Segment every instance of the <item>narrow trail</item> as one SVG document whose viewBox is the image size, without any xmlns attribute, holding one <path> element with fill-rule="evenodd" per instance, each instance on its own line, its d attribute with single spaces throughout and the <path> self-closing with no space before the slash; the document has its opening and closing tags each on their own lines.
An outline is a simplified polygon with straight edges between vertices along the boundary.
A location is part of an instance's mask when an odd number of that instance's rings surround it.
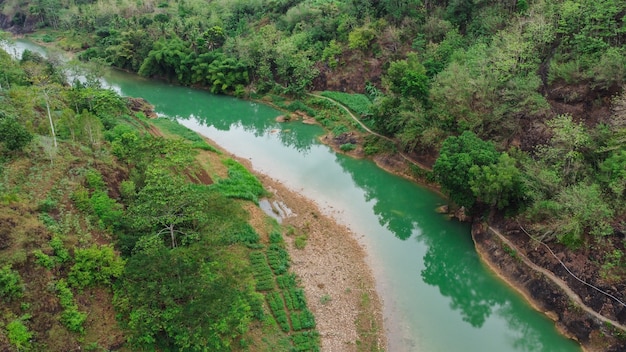
<svg viewBox="0 0 626 352">
<path fill-rule="evenodd" d="M 576 303 L 579 307 L 590 315 L 603 322 L 604 323 L 608 323 L 626 332 L 626 327 L 618 322 L 604 316 L 594 310 L 585 304 L 577 293 L 573 291 L 565 281 L 558 277 L 551 271 L 537 265 L 524 255 L 517 247 L 498 230 L 490 226 L 487 228 L 491 233 L 497 236 L 501 241 L 514 250 L 517 255 L 527 266 L 536 271 L 541 273 L 562 289 L 569 298 Z"/>
<path fill-rule="evenodd" d="M 562 289 L 565 294 L 583 310 L 600 321 L 611 325 L 626 332 L 626 326 L 614 320 L 608 318 L 595 311 L 584 303 L 577 293 L 573 291 L 565 281 L 558 277 L 551 271 L 537 265 L 528 258 L 508 239 L 496 228 L 489 226 L 488 230 L 498 237 L 504 243 L 514 250 L 525 264 L 532 269 L 544 275 Z M 345 110 L 353 120 L 357 122 L 364 130 L 371 134 L 384 139 L 397 145 L 397 141 L 371 130 L 344 105 L 330 98 L 311 93 L 307 94 L 311 96 L 328 100 Z M 432 168 L 414 160 L 409 157 L 402 152 L 398 152 L 400 156 L 408 162 L 418 167 L 431 172 Z M 573 274 L 570 274 L 576 279 L 587 285 L 599 290 L 595 287 L 581 280 Z M 561 262 L 567 271 L 571 273 L 567 267 Z M 613 296 L 609 295 L 608 296 L 615 299 Z M 600 290 L 601 293 L 607 294 Z M 546 247 L 548 246 L 542 243 Z"/>
<path fill-rule="evenodd" d="M 398 142 L 391 138 L 380 134 L 370 129 L 345 106 L 342 104 L 330 98 L 323 96 L 311 93 L 306 93 L 310 96 L 325 99 L 333 103 L 341 108 L 347 112 L 351 118 L 355 121 L 366 131 L 370 134 L 386 140 L 398 146 Z M 397 148 L 400 156 L 408 162 L 424 170 L 428 171 L 432 171 L 432 168 L 426 165 L 412 159 L 407 155 L 399 151 L 399 148 Z"/>
</svg>

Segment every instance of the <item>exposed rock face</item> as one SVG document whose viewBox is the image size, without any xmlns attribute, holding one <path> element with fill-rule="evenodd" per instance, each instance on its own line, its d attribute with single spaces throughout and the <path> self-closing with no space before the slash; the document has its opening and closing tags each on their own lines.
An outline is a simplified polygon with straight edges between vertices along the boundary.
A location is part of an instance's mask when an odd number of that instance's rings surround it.
<svg viewBox="0 0 626 352">
<path fill-rule="evenodd" d="M 484 261 L 501 277 L 508 282 L 527 298 L 536 309 L 544 313 L 553 319 L 559 329 L 566 335 L 580 342 L 587 351 L 604 351 L 611 352 L 626 351 L 626 340 L 618 330 L 608 324 L 602 322 L 576 304 L 564 290 L 552 280 L 529 266 L 520 258 L 526 254 L 513 249 L 488 230 L 484 224 L 473 224 L 472 235 L 478 253 Z M 579 296 L 585 304 L 609 318 L 621 321 L 626 317 L 626 308 L 617 309 L 607 302 L 607 297 L 597 291 L 589 289 L 582 289 L 567 281 L 569 287 Z M 566 281 L 565 276 L 561 276 L 558 270 L 542 262 L 537 262 L 535 258 L 531 258 L 532 262 L 552 272 L 558 277 Z M 548 257 L 544 256 L 545 261 L 549 261 Z M 611 310 L 606 313 L 602 310 Z"/>
</svg>

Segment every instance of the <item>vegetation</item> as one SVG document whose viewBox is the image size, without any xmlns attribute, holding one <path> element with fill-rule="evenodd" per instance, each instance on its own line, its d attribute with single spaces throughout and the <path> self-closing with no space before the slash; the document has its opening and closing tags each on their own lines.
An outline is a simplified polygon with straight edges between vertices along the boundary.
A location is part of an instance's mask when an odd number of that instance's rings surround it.
<svg viewBox="0 0 626 352">
<path fill-rule="evenodd" d="M 38 38 L 75 52 L 81 60 L 108 65 L 181 84 L 204 87 L 215 93 L 266 99 L 282 109 L 307 113 L 335 135 L 361 128 L 328 100 L 304 95 L 314 89 L 350 108 L 378 133 L 394 140 L 388 143 L 370 136 L 363 147 L 366 156 L 395 150 L 429 162 L 434 167 L 432 179 L 437 180 L 453 202 L 473 215 L 502 215 L 525 226 L 537 239 L 565 245 L 591 255 L 612 283 L 623 281 L 620 254 L 625 249 L 620 236 L 626 231 L 626 143 L 626 92 L 626 2 L 617 0 L 419 1 L 216 0 L 208 3 L 196 0 L 149 2 L 117 1 L 115 5 L 89 1 L 31 1 L 2 3 L 0 10 L 15 31 L 39 30 Z M 138 127 L 123 98 L 100 87 L 94 78 L 67 86 L 60 60 L 46 61 L 36 54 L 27 51 L 19 63 L 0 52 L 0 149 L 3 175 L 23 175 L 29 187 L 3 182 L 0 199 L 25 204 L 27 199 L 45 206 L 35 211 L 45 230 L 56 235 L 80 234 L 81 238 L 59 238 L 87 249 L 94 244 L 94 230 L 111 236 L 128 261 L 149 247 L 145 237 L 166 241 L 170 250 L 183 251 L 216 238 L 248 248 L 258 244 L 248 231 L 239 232 L 247 239 L 240 242 L 233 228 L 204 215 L 201 210 L 216 204 L 233 211 L 233 199 L 257 201 L 265 192 L 242 166 L 226 160 L 230 175 L 213 186 L 191 184 L 183 172 L 194 160 L 194 153 L 211 149 L 179 127 L 162 120 L 156 123 L 181 139 L 174 142 L 152 137 Z M 249 255 L 259 290 L 272 291 L 271 275 L 286 268 L 279 251 L 255 249 L 261 254 Z M 31 256 L 46 270 L 66 274 L 75 260 L 47 245 L 35 251 L 17 250 L 12 255 L 20 262 Z M 72 158 L 89 161 L 59 185 L 49 179 Z M 314 332 L 292 336 L 293 346 L 307 345 Z M 124 170 L 123 192 L 112 180 L 115 169 Z M 92 183 L 89 168 L 95 168 L 102 174 L 105 185 Z M 224 347 L 236 339 L 218 334 L 213 337 Z M 60 189 L 70 189 L 72 204 L 60 194 Z M 346 152 L 357 148 L 352 142 L 339 147 Z M 253 259 L 262 254 L 268 268 Z M 186 349 L 191 337 L 180 340 Z M 226 240 L 213 232 L 228 233 Z M 43 169 L 44 159 L 52 170 Z"/>
<path fill-rule="evenodd" d="M 244 204 L 267 194 L 258 179 L 240 164 L 223 156 L 192 132 L 172 122 L 156 122 L 173 138 L 151 136 L 155 126 L 140 114 L 130 111 L 126 100 L 99 86 L 97 79 L 70 85 L 64 82 L 65 63 L 48 60 L 27 51 L 19 63 L 1 55 L 5 62 L 0 71 L 5 80 L 0 91 L 0 132 L 2 144 L 0 148 L 0 227 L 12 229 L 0 232 L 0 292 L 4 305 L 0 317 L 0 346 L 8 350 L 51 350 L 109 348 L 140 350 L 199 350 L 225 351 L 247 348 L 254 335 L 250 330 L 262 325 L 254 322 L 275 319 L 281 323 L 281 328 L 264 332 L 286 342 L 288 349 L 301 348 L 302 342 L 289 340 L 296 330 L 310 333 L 307 348 L 320 349 L 313 316 L 301 302 L 294 310 L 294 327 L 287 308 L 273 311 L 263 293 L 283 299 L 283 290 L 298 290 L 295 275 L 288 272 L 290 261 L 279 228 L 275 228 L 270 243 L 262 243 L 256 229 L 249 224 Z M 199 163 L 197 153 L 210 153 L 223 161 L 216 166 L 228 170 L 228 177 L 201 180 L 194 175 L 206 166 Z M 215 28 L 209 38 L 220 37 Z"/>
</svg>

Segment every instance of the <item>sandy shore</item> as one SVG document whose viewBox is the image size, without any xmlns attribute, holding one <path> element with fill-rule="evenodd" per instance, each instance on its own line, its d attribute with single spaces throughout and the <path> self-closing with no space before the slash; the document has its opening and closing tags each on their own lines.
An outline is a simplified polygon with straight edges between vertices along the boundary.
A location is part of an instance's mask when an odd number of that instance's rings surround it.
<svg viewBox="0 0 626 352">
<path fill-rule="evenodd" d="M 314 313 L 321 338 L 322 351 L 368 351 L 385 350 L 386 340 L 382 323 L 382 306 L 375 288 L 375 281 L 371 270 L 366 262 L 366 253 L 349 229 L 322 213 L 314 202 L 285 187 L 279 182 L 267 176 L 256 174 L 264 185 L 273 194 L 272 201 L 282 202 L 294 213 L 283 220 L 283 225 L 294 227 L 295 233 L 291 236 L 285 236 L 290 248 L 290 253 L 292 260 L 292 269 L 300 278 L 306 294 L 309 308 Z M 302 249 L 296 248 L 294 244 L 296 236 L 307 235 L 306 246 Z"/>
</svg>

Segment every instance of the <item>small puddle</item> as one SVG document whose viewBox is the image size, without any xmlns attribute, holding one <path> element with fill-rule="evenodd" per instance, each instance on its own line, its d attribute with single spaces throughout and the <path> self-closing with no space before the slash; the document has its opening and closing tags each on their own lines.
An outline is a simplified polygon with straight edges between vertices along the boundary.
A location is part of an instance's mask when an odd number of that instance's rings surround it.
<svg viewBox="0 0 626 352">
<path fill-rule="evenodd" d="M 293 211 L 282 202 L 280 201 L 274 201 L 264 198 L 259 201 L 259 205 L 262 210 L 268 215 L 276 219 L 281 224 L 283 219 L 292 215 L 293 215 Z"/>
</svg>

